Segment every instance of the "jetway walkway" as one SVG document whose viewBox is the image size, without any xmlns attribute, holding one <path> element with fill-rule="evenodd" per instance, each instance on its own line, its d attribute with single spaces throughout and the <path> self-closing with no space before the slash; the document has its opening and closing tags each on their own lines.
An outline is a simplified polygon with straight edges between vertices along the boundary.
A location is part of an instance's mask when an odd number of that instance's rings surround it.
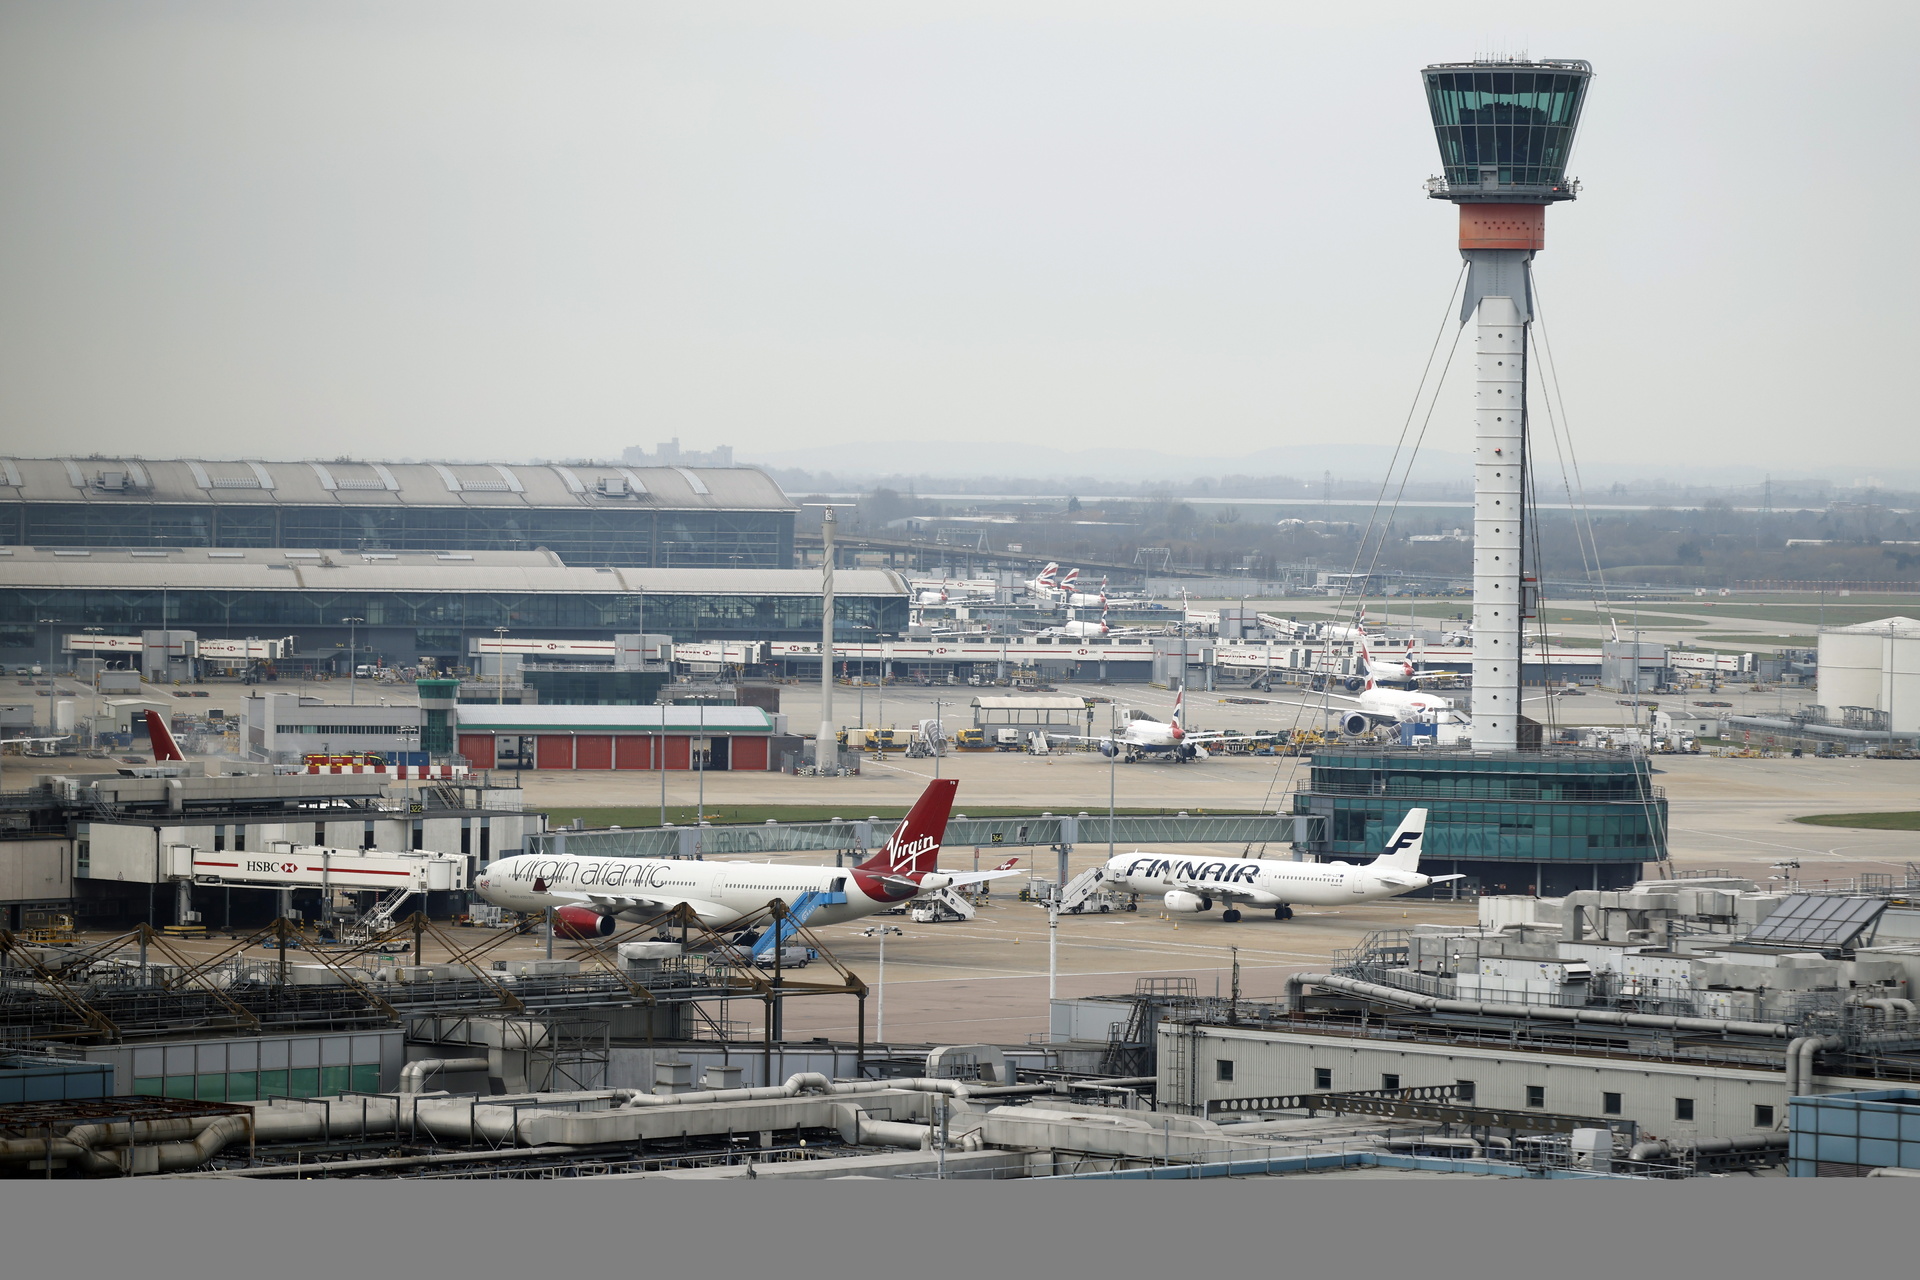
<svg viewBox="0 0 1920 1280">
<path fill-rule="evenodd" d="M 1288 814 L 1231 814 L 1227 815 L 1101 816 L 1034 815 L 976 819 L 956 818 L 949 822 L 943 843 L 950 850 L 964 847 L 999 848 L 1112 843 L 1124 849 L 1180 844 L 1263 845 L 1307 840 L 1318 817 Z M 750 855 L 809 851 L 843 853 L 866 852 L 883 843 L 896 824 L 890 820 L 862 820 L 697 827 L 633 828 L 597 831 L 552 831 L 528 836 L 526 852 L 546 856 L 694 857 L 712 855 Z"/>
</svg>

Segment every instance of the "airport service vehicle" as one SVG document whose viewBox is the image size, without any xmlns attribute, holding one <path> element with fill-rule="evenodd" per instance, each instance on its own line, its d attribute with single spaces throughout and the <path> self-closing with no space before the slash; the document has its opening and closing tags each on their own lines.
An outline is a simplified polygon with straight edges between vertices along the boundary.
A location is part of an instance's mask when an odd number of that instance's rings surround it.
<svg viewBox="0 0 1920 1280">
<path fill-rule="evenodd" d="M 935 869 L 957 785 L 953 778 L 933 780 L 879 852 L 854 868 L 697 860 L 520 855 L 493 862 L 474 885 L 484 900 L 502 908 L 525 912 L 556 908 L 556 934 L 577 938 L 605 937 L 616 931 L 621 920 L 638 923 L 684 904 L 708 927 L 726 927 L 762 909 L 776 898 L 794 906 L 802 894 L 822 894 L 806 923 L 814 925 L 836 924 L 896 908 L 924 892 L 976 884 L 1016 872 L 942 872 Z"/>
<path fill-rule="evenodd" d="M 1461 875 L 1427 876 L 1418 871 L 1428 810 L 1415 807 L 1402 820 L 1382 854 L 1367 865 L 1252 859 L 1172 857 L 1146 852 L 1117 855 L 1103 867 L 1107 887 L 1144 894 L 1162 894 L 1166 910 L 1180 915 L 1209 912 L 1217 902 L 1223 907 L 1220 919 L 1229 924 L 1242 918 L 1242 908 L 1271 909 L 1278 920 L 1292 918 L 1292 904 L 1330 906 L 1395 897 L 1437 883 L 1460 879 Z"/>
</svg>

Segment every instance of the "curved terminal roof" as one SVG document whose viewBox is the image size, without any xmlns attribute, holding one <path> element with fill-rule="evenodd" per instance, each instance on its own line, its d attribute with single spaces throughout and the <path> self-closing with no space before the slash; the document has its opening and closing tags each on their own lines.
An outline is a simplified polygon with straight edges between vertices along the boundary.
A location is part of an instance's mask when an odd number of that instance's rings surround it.
<svg viewBox="0 0 1920 1280">
<path fill-rule="evenodd" d="M 567 565 L 550 552 L 366 552 L 355 550 L 209 549 L 47 549 L 0 546 L 0 584 L 14 588 L 119 590 L 202 590 L 404 592 L 488 592 L 602 594 L 820 596 L 822 575 L 818 569 L 608 568 Z M 835 572 L 835 594 L 846 596 L 904 596 L 910 591 L 904 577 L 889 569 L 840 569 Z"/>
<path fill-rule="evenodd" d="M 0 458 L 0 502 L 172 503 L 258 505 L 555 508 L 670 510 L 797 510 L 771 477 L 751 468 L 633 467 L 602 463 L 518 465 L 475 463 L 394 463 L 343 460 L 275 461 L 112 459 L 95 456 L 84 458 Z"/>
</svg>

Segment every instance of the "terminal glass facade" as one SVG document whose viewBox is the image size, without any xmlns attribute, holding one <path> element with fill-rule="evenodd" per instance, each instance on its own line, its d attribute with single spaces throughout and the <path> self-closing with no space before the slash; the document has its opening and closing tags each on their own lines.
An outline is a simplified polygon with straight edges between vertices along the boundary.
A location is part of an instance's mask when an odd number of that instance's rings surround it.
<svg viewBox="0 0 1920 1280">
<path fill-rule="evenodd" d="M 1505 64 L 1500 67 L 1431 67 L 1424 73 L 1432 118 L 1447 180 L 1455 186 L 1476 186 L 1487 182 L 1486 168 L 1497 168 L 1499 185 L 1554 187 L 1563 183 L 1589 74 L 1566 67 L 1529 67 Z"/>
<path fill-rule="evenodd" d="M 1481 892 L 1561 894 L 1572 889 L 1619 887 L 1639 878 L 1641 863 L 1666 859 L 1667 800 L 1652 782 L 1647 759 L 1618 752 L 1477 753 L 1426 750 L 1334 750 L 1314 755 L 1308 785 L 1294 796 L 1294 812 L 1322 818 L 1305 852 L 1321 860 L 1367 861 L 1378 855 L 1408 809 L 1429 809 L 1421 868 L 1431 874 L 1464 873 Z"/>
<path fill-rule="evenodd" d="M 94 625 L 115 633 L 155 629 L 191 630 L 206 638 L 295 635 L 301 654 L 338 648 L 344 662 L 349 644 L 357 645 L 362 662 L 408 663 L 425 654 L 465 662 L 466 639 L 505 626 L 516 634 L 601 640 L 615 633 L 644 631 L 671 635 L 675 640 L 818 641 L 823 603 L 819 596 L 734 594 L 434 593 L 290 591 L 91 590 L 0 588 L 0 662 L 23 663 L 50 661 L 52 637 Z M 909 623 L 907 596 L 836 595 L 836 634 L 849 643 L 902 634 Z M 343 619 L 362 618 L 351 635 Z"/>
<path fill-rule="evenodd" d="M 635 567 L 787 568 L 792 566 L 794 514 L 790 511 L 669 511 L 499 507 L 246 506 L 149 503 L 127 504 L 17 502 L 0 504 L 0 545 L 59 547 L 326 548 L 409 551 L 526 551 L 546 547 L 569 564 Z"/>
</svg>

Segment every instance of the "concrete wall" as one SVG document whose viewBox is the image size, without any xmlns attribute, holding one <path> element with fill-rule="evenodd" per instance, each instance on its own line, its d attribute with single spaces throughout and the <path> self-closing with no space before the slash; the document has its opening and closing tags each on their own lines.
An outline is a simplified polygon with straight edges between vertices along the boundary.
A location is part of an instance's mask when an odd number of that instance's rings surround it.
<svg viewBox="0 0 1920 1280">
<path fill-rule="evenodd" d="M 1196 1104 L 1210 1099 L 1314 1092 L 1316 1067 L 1332 1071 L 1332 1091 L 1381 1089 L 1383 1074 L 1398 1075 L 1400 1088 L 1474 1082 L 1474 1105 L 1526 1111 L 1528 1085 L 1545 1087 L 1544 1112 L 1603 1117 L 1603 1092 L 1622 1094 L 1622 1117 L 1637 1122 L 1645 1136 L 1674 1139 L 1692 1136 L 1738 1136 L 1786 1129 L 1787 1111 L 1783 1072 L 1709 1067 L 1691 1063 L 1617 1060 L 1450 1045 L 1409 1044 L 1297 1033 L 1200 1027 L 1192 1051 L 1192 1077 Z M 1168 1078 L 1182 1047 L 1179 1029 L 1162 1028 L 1159 1039 L 1160 1098 L 1163 1106 L 1175 1099 Z M 1690 1123 L 1676 1118 L 1675 1098 L 1694 1100 L 1694 1118 Z M 1755 1105 L 1773 1106 L 1773 1125 L 1755 1126 Z M 1221 1059 L 1234 1063 L 1231 1082 L 1216 1080 Z"/>
<path fill-rule="evenodd" d="M 71 896 L 73 850 L 71 841 L 62 838 L 0 841 L 0 903 L 63 900 Z"/>
</svg>

